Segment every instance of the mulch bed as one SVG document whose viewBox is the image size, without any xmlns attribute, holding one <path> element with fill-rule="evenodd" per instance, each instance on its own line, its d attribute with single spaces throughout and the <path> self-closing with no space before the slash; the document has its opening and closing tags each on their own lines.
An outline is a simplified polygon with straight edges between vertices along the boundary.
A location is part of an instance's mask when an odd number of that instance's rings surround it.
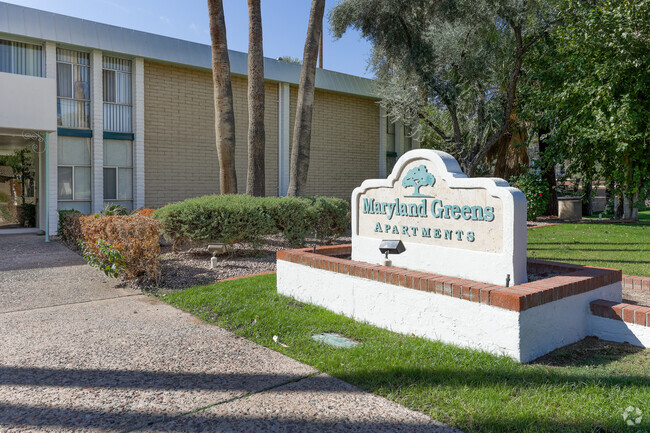
<svg viewBox="0 0 650 433">
<path fill-rule="evenodd" d="M 281 236 L 267 236 L 264 243 L 257 249 L 247 244 L 237 244 L 233 246 L 230 252 L 219 256 L 219 263 L 214 269 L 210 269 L 210 262 L 211 256 L 205 245 L 197 246 L 187 246 L 175 254 L 170 245 L 161 246 L 161 281 L 155 289 L 163 292 L 176 290 L 194 286 L 211 284 L 223 280 L 264 272 L 275 271 L 276 267 L 276 252 L 282 249 L 294 248 L 286 243 Z M 350 237 L 346 236 L 337 239 L 334 243 L 350 243 Z M 308 239 L 306 245 L 310 247 L 317 244 L 316 240 Z"/>
</svg>

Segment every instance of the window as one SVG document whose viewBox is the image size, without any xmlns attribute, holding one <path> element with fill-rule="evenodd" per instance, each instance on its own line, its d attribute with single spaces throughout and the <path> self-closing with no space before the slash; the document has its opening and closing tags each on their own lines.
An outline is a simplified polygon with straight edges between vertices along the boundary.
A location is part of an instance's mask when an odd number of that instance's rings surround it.
<svg viewBox="0 0 650 433">
<path fill-rule="evenodd" d="M 0 40 L 0 72 L 2 72 L 40 77 L 43 77 L 42 48 L 41 46 L 25 43 L 4 40 Z"/>
<path fill-rule="evenodd" d="M 133 160 L 132 147 L 132 142 L 127 140 L 119 140 L 105 139 L 103 143 L 104 168 L 103 169 L 104 201 L 122 205 L 128 209 L 132 209 L 133 187 L 133 173 L 132 164 Z"/>
<path fill-rule="evenodd" d="M 85 213 L 90 213 L 91 187 L 91 173 L 90 142 L 89 138 L 83 138 L 63 136 L 59 136 L 57 145 L 58 161 L 58 185 L 57 189 L 59 204 L 59 209 L 75 209 Z"/>
<path fill-rule="evenodd" d="M 386 121 L 386 151 L 392 153 L 396 152 L 395 143 L 395 124 L 393 123 L 387 118 Z"/>
<path fill-rule="evenodd" d="M 132 100 L 131 94 L 132 92 L 131 77 L 131 61 L 113 57 L 104 56 L 103 61 L 103 88 L 104 110 L 104 130 L 112 132 L 132 132 L 131 110 Z"/>
<path fill-rule="evenodd" d="M 90 128 L 90 58 L 88 53 L 79 52 L 68 50 L 57 49 L 57 120 L 59 126 L 71 128 Z"/>
<path fill-rule="evenodd" d="M 395 124 L 391 122 L 389 118 L 386 118 L 386 167 L 387 173 L 391 172 L 397 160 L 397 156 L 395 138 Z"/>
<path fill-rule="evenodd" d="M 412 129 L 408 126 L 404 126 L 404 144 L 403 148 L 404 152 L 405 153 L 413 149 L 413 139 L 412 135 L 413 133 Z"/>
</svg>

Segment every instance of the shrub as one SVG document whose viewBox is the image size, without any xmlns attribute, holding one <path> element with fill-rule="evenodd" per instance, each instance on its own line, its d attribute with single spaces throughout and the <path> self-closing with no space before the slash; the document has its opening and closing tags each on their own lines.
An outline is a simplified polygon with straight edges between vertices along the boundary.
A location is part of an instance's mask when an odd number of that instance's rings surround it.
<svg viewBox="0 0 650 433">
<path fill-rule="evenodd" d="M 548 185 L 545 180 L 541 177 L 541 174 L 533 171 L 528 171 L 519 176 L 515 176 L 510 179 L 510 185 L 520 189 L 526 197 L 527 203 L 527 220 L 533 221 L 543 213 L 550 198 L 550 190 Z"/>
<path fill-rule="evenodd" d="M 143 209 L 138 209 L 134 211 L 131 213 L 132 215 L 136 214 L 141 216 L 150 217 L 151 217 L 156 210 L 157 209 L 149 208 L 141 208 Z"/>
<path fill-rule="evenodd" d="M 128 210 L 124 207 L 118 204 L 109 204 L 104 207 L 100 214 L 103 216 L 124 216 L 129 214 Z"/>
<path fill-rule="evenodd" d="M 116 278 L 126 270 L 126 263 L 123 256 L 118 250 L 108 243 L 101 239 L 96 242 L 96 248 L 89 247 L 87 244 L 83 243 L 83 255 L 90 266 L 97 267 L 105 273 L 108 277 Z"/>
<path fill-rule="evenodd" d="M 20 217 L 19 222 L 21 226 L 28 227 L 36 227 L 36 205 L 32 203 L 24 203 L 20 205 L 21 212 L 20 210 Z"/>
<path fill-rule="evenodd" d="M 83 239 L 83 234 L 81 230 L 81 226 L 80 219 L 83 215 L 77 210 L 60 210 L 58 213 L 58 222 L 59 226 L 57 234 L 69 247 L 75 250 L 79 250 L 79 244 Z"/>
<path fill-rule="evenodd" d="M 315 216 L 309 199 L 294 197 L 268 197 L 270 198 L 259 199 L 260 205 L 273 221 L 276 231 L 281 232 L 288 243 L 294 246 L 301 246 L 305 244 L 305 239 L 308 235 L 313 234 L 313 223 Z"/>
<path fill-rule="evenodd" d="M 309 197 L 311 204 L 312 224 L 316 238 L 323 242 L 330 242 L 334 239 L 346 233 L 350 226 L 350 219 L 349 206 L 347 201 L 341 199 L 328 197 Z"/>
<path fill-rule="evenodd" d="M 159 261 L 160 249 L 160 223 L 154 219 L 137 215 L 125 216 L 108 216 L 92 215 L 80 217 L 84 241 L 85 254 L 93 258 L 102 269 L 110 269 L 114 264 L 117 273 L 129 279 L 134 279 L 144 283 L 158 283 L 160 276 L 160 265 Z M 121 256 L 111 254 L 114 248 Z M 118 266 L 119 261 L 123 261 L 123 267 Z"/>
<path fill-rule="evenodd" d="M 257 248 L 262 242 L 262 236 L 277 231 L 273 221 L 260 205 L 260 199 L 245 195 L 214 195 L 191 199 L 168 205 L 156 211 L 153 216 L 160 221 L 164 234 L 177 245 L 180 240 L 187 239 L 194 241 L 212 241 L 230 244 L 241 242 L 250 242 Z"/>
<path fill-rule="evenodd" d="M 161 222 L 163 232 L 176 246 L 181 240 L 222 242 L 228 244 L 240 242 L 251 242 L 256 248 L 262 241 L 262 236 L 281 232 L 290 245 L 304 245 L 306 237 L 313 235 L 322 240 L 329 241 L 346 232 L 349 226 L 349 207 L 346 201 L 340 199 L 320 197 L 276 197 L 262 198 L 243 195 L 215 195 L 191 199 L 169 205 L 156 211 L 153 216 Z"/>
</svg>

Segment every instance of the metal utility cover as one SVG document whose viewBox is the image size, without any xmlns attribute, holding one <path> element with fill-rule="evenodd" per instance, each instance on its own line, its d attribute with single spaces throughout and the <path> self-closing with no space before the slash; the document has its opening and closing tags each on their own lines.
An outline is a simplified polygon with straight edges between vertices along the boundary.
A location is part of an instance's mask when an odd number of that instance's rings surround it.
<svg viewBox="0 0 650 433">
<path fill-rule="evenodd" d="M 351 348 L 360 345 L 360 343 L 341 335 L 334 333 L 324 333 L 320 334 L 316 334 L 312 336 L 313 340 L 324 343 L 330 346 L 337 348 Z"/>
</svg>

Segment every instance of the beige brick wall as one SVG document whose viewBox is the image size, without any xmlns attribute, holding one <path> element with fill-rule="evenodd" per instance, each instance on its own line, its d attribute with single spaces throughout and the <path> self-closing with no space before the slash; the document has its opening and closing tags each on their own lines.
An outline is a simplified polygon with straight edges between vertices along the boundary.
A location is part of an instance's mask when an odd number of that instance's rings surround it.
<svg viewBox="0 0 650 433">
<path fill-rule="evenodd" d="M 149 62 L 145 62 L 145 202 L 147 207 L 157 207 L 187 198 L 219 193 L 218 159 L 215 142 L 211 72 Z M 374 100 L 324 91 L 316 91 L 312 133 L 311 158 L 306 194 L 342 197 L 349 200 L 352 190 L 365 179 L 378 177 L 379 137 L 379 108 Z M 266 81 L 265 129 L 266 133 L 266 194 L 271 197 L 278 194 L 278 84 Z M 247 163 L 247 134 L 248 122 L 246 78 L 232 77 L 235 114 L 236 140 L 236 165 L 239 193 L 245 190 Z M 290 134 L 292 137 L 298 87 L 292 87 L 290 102 Z"/>
<path fill-rule="evenodd" d="M 305 194 L 339 197 L 350 200 L 352 191 L 366 179 L 379 177 L 379 107 L 376 101 L 355 96 L 317 90 L 315 94 L 308 178 Z M 290 135 L 292 144 L 298 87 L 292 86 L 290 97 Z"/>
<path fill-rule="evenodd" d="M 157 207 L 187 198 L 219 193 L 219 169 L 215 139 L 212 81 L 210 72 L 149 62 L 145 62 L 145 202 L 147 207 Z M 278 145 L 277 141 L 278 133 L 277 111 L 278 105 L 278 85 L 267 81 L 265 85 L 265 121 L 266 143 L 265 174 L 267 195 L 277 195 L 278 185 Z M 247 137 L 248 123 L 246 78 L 232 77 L 235 116 L 236 138 L 236 153 L 235 157 L 239 192 L 245 192 L 247 165 Z"/>
</svg>

